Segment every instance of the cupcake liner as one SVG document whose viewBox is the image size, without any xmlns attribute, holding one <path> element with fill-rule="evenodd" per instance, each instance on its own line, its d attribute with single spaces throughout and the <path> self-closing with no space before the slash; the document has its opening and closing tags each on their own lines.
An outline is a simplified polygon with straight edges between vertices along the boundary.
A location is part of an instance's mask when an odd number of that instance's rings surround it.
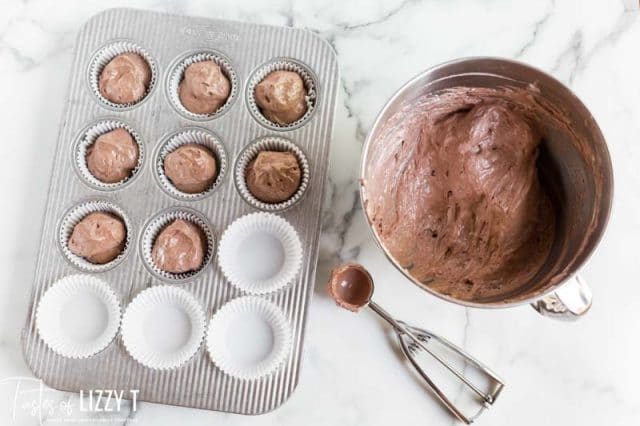
<svg viewBox="0 0 640 426">
<path fill-rule="evenodd" d="M 205 314 L 199 302 L 188 291 L 172 286 L 163 285 L 146 289 L 137 295 L 127 307 L 123 316 L 121 332 L 123 343 L 128 353 L 137 361 L 148 368 L 157 369 L 170 369 L 179 367 L 187 362 L 198 350 L 204 338 L 205 332 Z"/>
<path fill-rule="evenodd" d="M 310 168 L 309 163 L 303 151 L 293 143 L 286 139 L 279 137 L 265 137 L 256 141 L 244 148 L 236 162 L 235 169 L 235 180 L 236 186 L 241 196 L 244 200 L 255 208 L 265 211 L 282 211 L 291 208 L 302 198 L 306 191 L 310 181 Z M 269 151 L 292 152 L 296 157 L 301 170 L 301 180 L 299 188 L 291 198 L 281 203 L 267 203 L 260 200 L 252 195 L 247 186 L 246 179 L 246 169 L 248 165 L 261 151 Z"/>
<path fill-rule="evenodd" d="M 228 162 L 225 148 L 221 141 L 217 137 L 207 130 L 195 128 L 188 128 L 175 133 L 166 139 L 159 147 L 155 155 L 154 166 L 156 176 L 162 187 L 168 194 L 175 198 L 188 201 L 197 200 L 206 197 L 219 187 L 225 176 L 228 166 Z M 217 176 L 211 187 L 205 191 L 193 194 L 183 192 L 176 188 L 164 172 L 164 161 L 167 155 L 182 145 L 195 143 L 201 145 L 207 148 L 216 155 Z"/>
<path fill-rule="evenodd" d="M 178 112 L 185 117 L 192 120 L 203 121 L 219 117 L 228 110 L 237 96 L 239 81 L 236 73 L 231 65 L 230 61 L 223 55 L 214 51 L 199 51 L 182 58 L 174 66 L 168 77 L 166 90 L 171 103 Z M 184 72 L 188 66 L 198 62 L 208 61 L 211 60 L 221 67 L 223 73 L 229 80 L 231 86 L 231 90 L 229 96 L 224 104 L 214 112 L 209 114 L 199 114 L 191 112 L 184 107 L 179 96 L 179 85 L 183 78 Z"/>
<path fill-rule="evenodd" d="M 219 262 L 221 270 L 229 282 L 236 287 L 250 294 L 264 294 L 276 291 L 291 283 L 299 271 L 302 259 L 302 246 L 298 235 L 294 228 L 284 219 L 272 213 L 259 212 L 243 216 L 234 221 L 226 230 L 222 236 L 219 246 Z"/>
<path fill-rule="evenodd" d="M 118 110 L 128 109 L 141 103 L 147 98 L 155 86 L 157 77 L 157 66 L 151 56 L 145 49 L 133 42 L 124 40 L 120 40 L 111 43 L 103 47 L 94 54 L 89 66 L 89 85 L 92 92 L 103 105 L 111 109 Z M 99 81 L 101 73 L 105 66 L 115 57 L 124 53 L 134 53 L 138 54 L 144 58 L 149 66 L 151 73 L 150 81 L 145 94 L 142 98 L 135 102 L 123 104 L 114 103 L 105 98 L 100 92 L 99 87 Z"/>
<path fill-rule="evenodd" d="M 292 330 L 286 317 L 279 307 L 267 300 L 254 296 L 246 296 L 231 301 L 220 308 L 211 318 L 207 332 L 206 345 L 210 358 L 218 368 L 228 375 L 245 380 L 256 380 L 273 373 L 288 358 L 292 345 Z"/>
<path fill-rule="evenodd" d="M 213 256 L 215 251 L 215 238 L 211 226 L 205 217 L 199 213 L 193 210 L 185 208 L 176 208 L 161 212 L 149 221 L 142 234 L 140 251 L 144 263 L 150 272 L 161 279 L 173 282 L 183 282 L 193 278 L 207 267 Z M 178 274 L 165 271 L 156 266 L 152 258 L 152 251 L 154 242 L 159 233 L 170 223 L 178 219 L 185 220 L 195 224 L 200 227 L 207 239 L 206 250 L 202 265 L 198 270 Z"/>
<path fill-rule="evenodd" d="M 128 217 L 124 210 L 115 204 L 108 201 L 98 200 L 93 201 L 87 201 L 77 205 L 68 210 L 61 221 L 58 234 L 59 243 L 63 253 L 70 263 L 77 268 L 86 272 L 103 272 L 112 268 L 119 264 L 127 254 L 132 236 L 132 227 Z M 103 264 L 94 264 L 82 257 L 72 253 L 68 246 L 68 242 L 76 225 L 89 214 L 96 212 L 101 212 L 110 213 L 122 219 L 125 225 L 126 231 L 126 238 L 122 252 L 113 261 Z"/>
<path fill-rule="evenodd" d="M 307 67 L 296 61 L 289 59 L 277 59 L 262 66 L 256 70 L 249 80 L 247 87 L 247 101 L 249 109 L 252 115 L 259 123 L 268 128 L 274 130 L 291 130 L 299 127 L 306 123 L 313 114 L 318 97 L 316 80 L 313 74 Z M 294 122 L 286 125 L 273 122 L 263 115 L 255 100 L 255 88 L 265 77 L 275 71 L 292 71 L 298 73 L 302 79 L 307 91 L 306 101 L 307 105 L 307 111 L 301 118 Z"/>
<path fill-rule="evenodd" d="M 144 146 L 138 133 L 131 127 L 127 124 L 119 120 L 102 120 L 92 125 L 87 129 L 83 131 L 76 144 L 74 151 L 74 163 L 81 178 L 90 186 L 96 189 L 108 191 L 118 189 L 134 179 L 141 170 L 144 158 Z M 96 178 L 89 170 L 87 166 L 86 157 L 88 148 L 96 141 L 98 137 L 121 127 L 130 133 L 138 147 L 138 161 L 136 166 L 131 172 L 129 176 L 118 182 L 112 183 L 105 183 Z"/>
<path fill-rule="evenodd" d="M 107 347 L 113 340 L 117 333 L 120 323 L 121 310 L 117 297 L 106 282 L 93 276 L 77 274 L 65 277 L 57 281 L 46 292 L 39 302 L 36 312 L 36 328 L 44 343 L 56 353 L 65 357 L 78 359 L 93 356 Z"/>
</svg>

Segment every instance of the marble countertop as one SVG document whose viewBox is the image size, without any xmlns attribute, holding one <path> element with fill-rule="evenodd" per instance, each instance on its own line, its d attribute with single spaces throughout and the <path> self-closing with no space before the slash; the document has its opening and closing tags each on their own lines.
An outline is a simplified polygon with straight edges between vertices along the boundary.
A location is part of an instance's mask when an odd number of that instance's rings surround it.
<svg viewBox="0 0 640 426">
<path fill-rule="evenodd" d="M 390 330 L 368 312 L 356 316 L 337 309 L 321 289 L 331 266 L 341 260 L 356 260 L 368 266 L 376 278 L 376 299 L 398 317 L 440 333 L 492 366 L 508 383 L 500 400 L 477 423 L 487 425 L 533 425 L 544 424 L 627 425 L 640 423 L 640 394 L 635 387 L 640 373 L 638 338 L 640 287 L 636 284 L 640 255 L 637 245 L 640 234 L 640 100 L 640 20 L 637 13 L 625 12 L 622 1 L 540 0 L 517 2 L 506 0 L 450 0 L 268 1 L 131 0 L 109 2 L 110 7 L 123 6 L 190 15 L 307 28 L 327 39 L 337 51 L 342 76 L 324 209 L 317 291 L 312 301 L 300 384 L 289 401 L 275 411 L 255 418 L 139 402 L 135 410 L 127 401 L 119 412 L 76 415 L 79 425 L 98 419 L 108 424 L 298 424 L 381 425 L 395 423 L 455 424 L 454 420 L 399 359 L 397 350 L 388 343 Z M 523 60 L 548 72 L 572 88 L 594 114 L 609 143 L 616 179 L 614 210 L 605 239 L 582 273 L 593 289 L 595 304 L 587 316 L 576 323 L 562 323 L 543 318 L 528 307 L 500 310 L 465 309 L 427 295 L 407 281 L 387 263 L 370 236 L 360 210 L 357 188 L 357 167 L 364 138 L 381 106 L 398 87 L 421 70 L 450 59 L 476 55 L 492 55 Z M 71 62 L 74 36 L 84 21 L 107 6 L 99 1 L 4 0 L 0 6 L 0 100 L 2 129 L 0 234 L 4 242 L 0 248 L 0 416 L 1 424 L 38 424 L 38 418 L 16 412 L 11 378 L 32 376 L 22 359 L 19 337 L 26 312 L 51 166 Z M 78 403 L 78 395 L 51 391 L 50 399 Z M 65 421 L 58 413 L 44 413 L 43 424 Z"/>
</svg>

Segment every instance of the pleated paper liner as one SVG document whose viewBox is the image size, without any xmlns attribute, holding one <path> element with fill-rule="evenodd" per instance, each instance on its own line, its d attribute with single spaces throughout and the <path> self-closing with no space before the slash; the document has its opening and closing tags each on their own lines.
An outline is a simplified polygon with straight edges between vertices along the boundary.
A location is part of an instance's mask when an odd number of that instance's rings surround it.
<svg viewBox="0 0 640 426">
<path fill-rule="evenodd" d="M 167 137 L 159 146 L 154 157 L 154 168 L 158 181 L 165 192 L 177 199 L 188 201 L 192 201 L 201 199 L 213 193 L 222 183 L 226 175 L 228 167 L 227 155 L 223 144 L 219 138 L 211 132 L 207 130 L 196 127 L 183 129 Z M 217 171 L 217 175 L 212 185 L 204 191 L 199 193 L 187 193 L 180 190 L 176 187 L 166 175 L 164 169 L 164 161 L 169 154 L 185 144 L 197 144 L 206 148 L 214 154 L 216 161 Z"/>
<path fill-rule="evenodd" d="M 154 275 L 163 280 L 174 283 L 181 283 L 193 279 L 207 267 L 214 255 L 216 242 L 212 228 L 209 222 L 204 215 L 194 210 L 181 207 L 173 207 L 165 210 L 159 213 L 150 220 L 145 227 L 140 242 L 140 253 L 145 265 Z M 192 223 L 199 227 L 206 239 L 206 243 L 204 256 L 202 264 L 197 270 L 180 273 L 174 273 L 162 270 L 154 262 L 152 256 L 153 245 L 160 232 L 173 221 L 181 219 Z"/>
<path fill-rule="evenodd" d="M 141 170 L 143 165 L 145 152 L 143 143 L 138 133 L 130 126 L 121 120 L 113 119 L 99 121 L 83 131 L 76 144 L 74 151 L 74 160 L 76 169 L 83 180 L 90 186 L 96 189 L 108 191 L 122 188 L 126 184 L 133 180 Z M 138 149 L 138 159 L 136 167 L 131 171 L 130 175 L 118 182 L 112 183 L 107 183 L 100 180 L 93 175 L 88 169 L 86 159 L 88 150 L 100 136 L 119 128 L 123 128 L 133 137 Z"/>
<path fill-rule="evenodd" d="M 173 67 L 168 77 L 166 86 L 167 94 L 173 106 L 180 114 L 189 119 L 199 121 L 211 120 L 220 116 L 229 110 L 238 93 L 239 87 L 239 80 L 229 60 L 221 53 L 211 50 L 205 50 L 191 53 L 179 60 Z M 212 113 L 208 114 L 200 114 L 189 111 L 182 103 L 179 96 L 179 86 L 184 76 L 185 71 L 191 64 L 210 60 L 217 64 L 229 81 L 231 88 L 229 96 L 222 106 Z"/>
<path fill-rule="evenodd" d="M 205 314 L 199 302 L 187 291 L 174 286 L 163 285 L 149 288 L 139 293 L 127 307 L 123 316 L 121 333 L 123 343 L 128 353 L 137 361 L 148 368 L 164 370 L 180 367 L 190 360 L 198 350 L 204 338 L 205 332 Z"/>
<path fill-rule="evenodd" d="M 258 68 L 250 78 L 247 87 L 246 95 L 248 108 L 253 117 L 261 124 L 269 129 L 281 131 L 292 130 L 300 127 L 308 122 L 314 112 L 318 96 L 318 87 L 315 76 L 309 68 L 298 61 L 286 58 L 278 58 L 267 63 Z M 256 102 L 255 95 L 255 88 L 262 80 L 274 71 L 290 71 L 295 72 L 302 78 L 307 94 L 305 98 L 307 110 L 301 118 L 292 123 L 286 124 L 275 123 L 264 116 Z"/>
<path fill-rule="evenodd" d="M 106 282 L 93 276 L 77 274 L 64 277 L 56 282 L 45 292 L 37 306 L 36 315 L 36 328 L 40 336 L 46 345 L 56 353 L 64 357 L 80 359 L 90 357 L 105 349 L 113 340 L 117 333 L 120 323 L 121 314 L 120 305 L 115 294 Z"/>
<path fill-rule="evenodd" d="M 236 187 L 242 198 L 254 208 L 264 211 L 273 212 L 286 210 L 297 204 L 303 197 L 309 185 L 310 179 L 310 166 L 305 154 L 297 145 L 287 139 L 280 137 L 266 136 L 255 141 L 243 149 L 238 158 L 235 165 L 234 178 Z M 290 152 L 294 154 L 297 160 L 301 173 L 301 178 L 300 185 L 297 190 L 289 199 L 279 203 L 268 203 L 260 200 L 253 195 L 249 189 L 246 182 L 246 174 L 249 163 L 256 158 L 258 154 L 263 151 L 267 151 Z"/>
<path fill-rule="evenodd" d="M 133 41 L 125 40 L 116 40 L 100 48 L 94 55 L 90 62 L 88 79 L 91 91 L 101 104 L 106 107 L 113 110 L 126 110 L 138 105 L 146 99 L 155 87 L 157 79 L 158 70 L 155 62 L 148 51 Z M 125 53 L 134 53 L 140 55 L 148 64 L 151 74 L 151 78 L 144 96 L 140 99 L 134 102 L 121 104 L 113 102 L 107 99 L 100 93 L 99 84 L 100 76 L 105 66 L 114 58 L 119 55 Z"/>
<path fill-rule="evenodd" d="M 268 300 L 255 296 L 245 296 L 231 301 L 221 307 L 213 316 L 210 321 L 207 333 L 206 345 L 210 358 L 215 365 L 228 375 L 245 380 L 256 380 L 271 374 L 287 359 L 291 351 L 292 341 L 292 332 L 289 322 L 280 308 Z"/>
<path fill-rule="evenodd" d="M 218 256 L 220 267 L 227 280 L 234 286 L 250 294 L 264 294 L 280 290 L 292 282 L 299 272 L 302 260 L 302 248 L 299 236 L 293 227 L 284 219 L 274 214 L 259 212 L 243 216 L 235 220 L 225 231 L 220 240 Z"/>
<path fill-rule="evenodd" d="M 132 238 L 132 227 L 128 216 L 122 208 L 116 204 L 106 200 L 97 199 L 83 202 L 74 206 L 66 212 L 60 224 L 58 235 L 59 244 L 63 253 L 70 263 L 77 268 L 85 272 L 103 272 L 113 268 L 120 263 L 124 259 L 128 252 Z M 123 249 L 117 257 L 108 263 L 102 264 L 93 263 L 84 258 L 73 253 L 69 248 L 68 243 L 75 226 L 88 215 L 96 212 L 102 212 L 111 214 L 117 217 L 123 221 L 126 229 L 126 237 Z"/>
</svg>

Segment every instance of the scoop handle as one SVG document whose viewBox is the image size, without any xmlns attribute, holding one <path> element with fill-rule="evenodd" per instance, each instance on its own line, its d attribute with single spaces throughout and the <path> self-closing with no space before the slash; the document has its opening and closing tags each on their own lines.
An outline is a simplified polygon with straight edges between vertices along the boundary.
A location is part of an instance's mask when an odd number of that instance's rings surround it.
<svg viewBox="0 0 640 426">
<path fill-rule="evenodd" d="M 589 287 L 581 276 L 575 275 L 554 292 L 547 295 L 532 303 L 532 307 L 540 314 L 555 319 L 567 321 L 574 321 L 578 319 L 588 312 L 592 304 L 592 293 Z"/>
</svg>

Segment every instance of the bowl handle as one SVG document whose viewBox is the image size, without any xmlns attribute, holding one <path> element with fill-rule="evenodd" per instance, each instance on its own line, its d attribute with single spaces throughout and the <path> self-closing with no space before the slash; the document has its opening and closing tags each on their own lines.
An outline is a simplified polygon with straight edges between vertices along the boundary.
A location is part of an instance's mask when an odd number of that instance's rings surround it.
<svg viewBox="0 0 640 426">
<path fill-rule="evenodd" d="M 554 292 L 547 295 L 532 303 L 532 307 L 542 315 L 561 320 L 569 321 L 573 321 L 578 319 L 588 311 L 592 304 L 592 294 L 590 288 L 580 276 L 575 275 Z"/>
</svg>

